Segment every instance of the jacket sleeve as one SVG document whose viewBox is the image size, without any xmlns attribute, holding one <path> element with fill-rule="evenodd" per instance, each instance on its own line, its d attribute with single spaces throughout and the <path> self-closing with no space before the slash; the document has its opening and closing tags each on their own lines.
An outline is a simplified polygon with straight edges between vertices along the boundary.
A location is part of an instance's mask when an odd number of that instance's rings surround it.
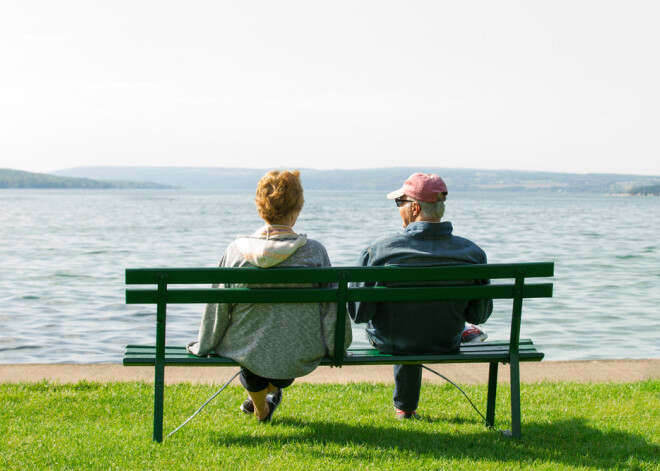
<svg viewBox="0 0 660 471">
<path fill-rule="evenodd" d="M 473 324 L 484 324 L 490 316 L 493 310 L 493 303 L 492 299 L 478 299 L 469 301 L 465 314 L 466 321 Z M 483 264 L 487 264 L 487 257 L 483 250 L 479 249 L 480 252 L 479 263 Z M 489 285 L 491 280 L 485 279 L 479 281 L 478 285 Z"/>
<path fill-rule="evenodd" d="M 479 299 L 477 300 L 471 300 L 468 304 L 465 314 L 466 321 L 473 324 L 483 324 L 490 316 L 493 310 L 493 303 L 492 299 Z"/>
<path fill-rule="evenodd" d="M 366 323 L 374 317 L 376 310 L 376 303 L 371 302 L 348 302 L 348 311 L 351 318 L 356 324 Z M 371 266 L 373 261 L 370 252 L 367 247 L 360 253 L 357 264 L 359 266 Z M 366 282 L 358 282 L 353 285 L 357 287 L 362 287 L 373 286 L 376 284 L 372 282 L 364 283 Z"/>
</svg>

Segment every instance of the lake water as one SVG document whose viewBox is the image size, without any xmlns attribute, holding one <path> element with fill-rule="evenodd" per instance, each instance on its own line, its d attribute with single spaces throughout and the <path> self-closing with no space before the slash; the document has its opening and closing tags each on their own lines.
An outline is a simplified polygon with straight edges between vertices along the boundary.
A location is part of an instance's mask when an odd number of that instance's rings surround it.
<svg viewBox="0 0 660 471">
<path fill-rule="evenodd" d="M 249 192 L 22 190 L 0 190 L 0 363 L 121 362 L 125 343 L 153 344 L 155 336 L 155 315 L 152 308 L 124 304 L 124 269 L 128 267 L 169 267 L 216 266 L 222 252 L 235 235 L 250 233 L 261 225 Z M 477 242 L 486 252 L 491 263 L 555 261 L 554 298 L 525 301 L 521 336 L 533 338 L 551 360 L 623 358 L 660 358 L 660 198 L 621 197 L 590 195 L 458 192 L 450 194 L 445 219 L 453 222 L 455 233 Z M 401 222 L 394 204 L 378 192 L 307 192 L 306 203 L 295 229 L 325 244 L 333 265 L 353 265 L 361 248 L 380 235 L 399 231 Z M 176 306 L 168 312 L 168 343 L 181 344 L 195 339 L 203 306 Z M 507 338 L 511 303 L 496 301 L 494 314 L 485 326 L 492 340 Z M 361 326 L 354 326 L 354 344 L 366 344 Z"/>
</svg>

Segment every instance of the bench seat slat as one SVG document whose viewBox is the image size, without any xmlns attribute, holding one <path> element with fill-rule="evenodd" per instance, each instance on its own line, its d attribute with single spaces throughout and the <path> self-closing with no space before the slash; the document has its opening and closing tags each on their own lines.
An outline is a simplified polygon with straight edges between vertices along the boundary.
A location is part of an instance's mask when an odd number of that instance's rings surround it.
<svg viewBox="0 0 660 471">
<path fill-rule="evenodd" d="M 399 355 L 385 354 L 370 348 L 361 348 L 349 349 L 343 361 L 345 365 L 370 365 L 401 363 L 440 363 L 504 361 L 508 359 L 508 342 L 503 341 L 464 345 L 459 352 L 437 355 Z M 168 346 L 165 352 L 165 364 L 169 366 L 238 366 L 234 360 L 218 356 L 200 357 L 189 354 L 184 347 Z M 126 347 L 124 366 L 153 366 L 155 362 L 155 346 L 144 346 L 130 345 Z M 543 358 L 544 354 L 536 349 L 532 341 L 528 339 L 521 339 L 519 349 L 520 361 L 539 361 Z M 322 360 L 321 365 L 332 365 L 333 360 L 327 357 Z"/>
</svg>

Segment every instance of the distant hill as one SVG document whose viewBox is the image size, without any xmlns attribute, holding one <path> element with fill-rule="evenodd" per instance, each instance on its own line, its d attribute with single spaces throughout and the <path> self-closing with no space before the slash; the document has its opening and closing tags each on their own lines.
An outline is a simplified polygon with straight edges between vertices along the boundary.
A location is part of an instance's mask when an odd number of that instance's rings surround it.
<svg viewBox="0 0 660 471">
<path fill-rule="evenodd" d="M 141 181 L 103 181 L 85 178 L 57 176 L 49 174 L 35 173 L 9 169 L 0 169 L 0 189 L 112 189 L 166 189 L 173 188 L 171 185 Z"/>
<path fill-rule="evenodd" d="M 396 168 L 345 170 L 324 170 L 300 169 L 305 188 L 312 190 L 368 190 L 389 191 L 400 186 L 407 177 L 417 171 L 436 173 L 442 176 L 451 191 L 515 191 L 617 194 L 627 193 L 636 186 L 660 184 L 660 176 L 615 175 L 611 174 L 578 174 L 501 170 L 482 170 L 429 167 L 400 167 Z M 268 169 L 248 169 L 204 167 L 79 167 L 53 172 L 57 175 L 112 180 L 152 181 L 195 190 L 254 190 L 258 181 Z"/>
<path fill-rule="evenodd" d="M 659 184 L 634 187 L 628 192 L 633 195 L 656 196 L 660 196 L 660 182 Z"/>
</svg>

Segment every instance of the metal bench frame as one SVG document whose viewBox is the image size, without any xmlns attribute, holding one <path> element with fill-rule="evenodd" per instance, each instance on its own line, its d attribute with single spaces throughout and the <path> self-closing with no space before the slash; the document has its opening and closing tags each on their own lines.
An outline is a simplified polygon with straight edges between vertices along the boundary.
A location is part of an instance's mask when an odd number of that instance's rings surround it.
<svg viewBox="0 0 660 471">
<path fill-rule="evenodd" d="M 266 270 L 254 268 L 160 268 L 126 269 L 126 285 L 154 285 L 156 287 L 126 290 L 126 304 L 156 304 L 156 346 L 127 345 L 123 362 L 124 366 L 155 366 L 154 426 L 153 439 L 162 443 L 165 366 L 239 366 L 233 360 L 216 356 L 197 357 L 188 353 L 183 346 L 166 346 L 166 313 L 168 304 L 239 303 L 307 303 L 322 302 L 337 303 L 337 322 L 335 328 L 335 353 L 344 351 L 346 302 L 429 301 L 436 300 L 509 299 L 513 301 L 509 341 L 491 342 L 462 346 L 459 352 L 436 355 L 394 355 L 381 353 L 374 349 L 348 349 L 346 355 L 323 359 L 321 365 L 333 366 L 354 365 L 461 363 L 490 363 L 489 373 L 486 424 L 494 427 L 498 363 L 510 364 L 512 435 L 516 439 L 521 437 L 520 387 L 519 362 L 524 361 L 540 361 L 544 356 L 529 339 L 519 339 L 523 299 L 552 297 L 553 283 L 525 283 L 526 278 L 551 277 L 554 273 L 554 262 L 445 266 L 439 267 L 375 267 L 271 268 Z M 280 283 L 332 284 L 325 288 L 261 288 L 257 285 Z M 220 289 L 171 287 L 179 285 L 207 285 L 219 284 L 250 284 L 250 287 L 233 287 Z M 402 286 L 354 287 L 356 282 L 408 282 Z M 468 285 L 471 281 L 489 279 L 494 282 L 489 285 Z M 467 283 L 463 286 L 441 284 L 450 281 Z M 408 283 L 423 284 L 427 286 L 412 286 Z"/>
</svg>

